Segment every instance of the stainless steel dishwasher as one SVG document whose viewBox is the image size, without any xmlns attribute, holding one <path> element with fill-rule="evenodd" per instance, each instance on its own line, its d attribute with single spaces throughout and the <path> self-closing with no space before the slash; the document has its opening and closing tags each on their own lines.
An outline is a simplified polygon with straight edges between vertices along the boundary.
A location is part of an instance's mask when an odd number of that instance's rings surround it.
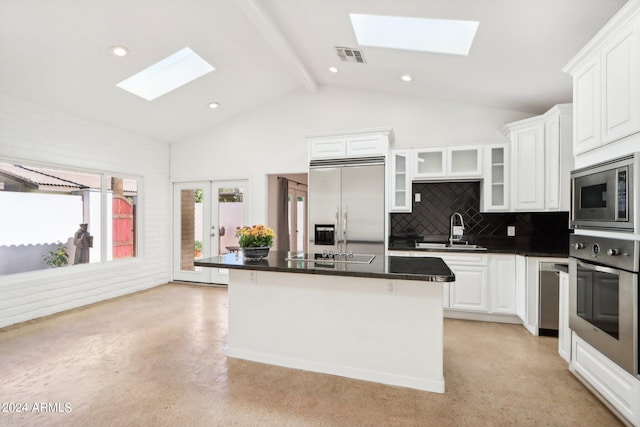
<svg viewBox="0 0 640 427">
<path fill-rule="evenodd" d="M 538 310 L 539 328 L 539 335 L 544 336 L 558 336 L 559 312 L 559 273 L 554 267 L 554 263 L 539 263 L 539 306 Z"/>
</svg>

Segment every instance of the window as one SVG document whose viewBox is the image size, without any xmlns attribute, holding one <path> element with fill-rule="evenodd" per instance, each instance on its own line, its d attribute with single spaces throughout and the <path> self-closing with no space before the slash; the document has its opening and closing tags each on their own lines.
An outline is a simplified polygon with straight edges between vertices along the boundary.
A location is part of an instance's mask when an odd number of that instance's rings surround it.
<svg viewBox="0 0 640 427">
<path fill-rule="evenodd" d="M 43 167 L 0 162 L 0 275 L 107 261 L 136 256 L 138 189 L 138 180 L 134 178 L 114 176 L 98 172 L 74 171 L 61 168 Z"/>
</svg>

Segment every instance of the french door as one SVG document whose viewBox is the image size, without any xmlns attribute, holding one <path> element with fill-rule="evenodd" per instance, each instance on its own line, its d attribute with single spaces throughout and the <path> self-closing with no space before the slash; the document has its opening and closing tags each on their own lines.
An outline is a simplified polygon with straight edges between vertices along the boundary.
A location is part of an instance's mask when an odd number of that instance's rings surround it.
<svg viewBox="0 0 640 427">
<path fill-rule="evenodd" d="M 208 258 L 237 250 L 238 240 L 235 235 L 236 227 L 249 224 L 247 217 L 248 211 L 245 205 L 248 185 L 246 179 L 237 181 L 205 181 L 174 184 L 174 227 L 173 238 L 174 280 L 214 284 L 228 284 L 228 270 L 224 269 L 198 267 L 194 266 L 194 260 Z"/>
</svg>

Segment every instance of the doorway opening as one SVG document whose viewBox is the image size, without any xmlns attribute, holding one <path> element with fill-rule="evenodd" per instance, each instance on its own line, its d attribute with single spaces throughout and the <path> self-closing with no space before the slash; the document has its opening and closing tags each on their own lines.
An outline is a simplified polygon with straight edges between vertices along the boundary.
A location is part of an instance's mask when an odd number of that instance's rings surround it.
<svg viewBox="0 0 640 427">
<path fill-rule="evenodd" d="M 241 180 L 237 181 L 211 181 L 180 183 L 174 184 L 174 280 L 187 281 L 212 284 L 228 284 L 228 269 L 223 269 L 196 267 L 193 261 L 236 251 L 238 247 L 238 239 L 235 234 L 236 228 L 245 225 L 247 221 L 248 210 L 246 206 L 248 181 Z"/>
<path fill-rule="evenodd" d="M 278 229 L 278 201 L 278 178 L 285 178 L 288 182 L 288 202 L 287 221 L 289 250 L 293 252 L 306 252 L 308 239 L 307 234 L 307 218 L 308 174 L 304 173 L 298 173 L 296 174 L 276 174 L 267 176 L 268 190 L 268 195 L 267 222 L 275 226 L 274 230 L 277 236 L 281 235 Z M 277 238 L 275 245 L 277 249 L 282 250 L 283 245 L 278 243 Z"/>
</svg>

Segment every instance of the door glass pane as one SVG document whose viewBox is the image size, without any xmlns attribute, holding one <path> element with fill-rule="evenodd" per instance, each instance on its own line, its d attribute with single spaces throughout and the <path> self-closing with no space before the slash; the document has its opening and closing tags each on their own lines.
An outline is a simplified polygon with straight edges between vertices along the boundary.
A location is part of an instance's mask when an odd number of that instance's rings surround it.
<svg viewBox="0 0 640 427">
<path fill-rule="evenodd" d="M 296 194 L 290 193 L 288 195 L 288 218 L 287 222 L 288 226 L 288 233 L 289 247 L 290 251 L 296 251 L 296 242 L 294 237 L 295 223 L 292 221 L 295 219 L 294 212 L 296 206 L 294 205 L 295 195 Z"/>
<path fill-rule="evenodd" d="M 196 258 L 200 258 L 202 254 L 203 229 L 202 210 L 203 202 L 202 204 L 203 189 L 181 189 L 180 206 L 180 216 L 181 220 L 180 227 L 180 233 L 181 237 L 180 244 L 180 269 L 183 271 L 201 271 L 203 267 L 196 267 L 193 265 Z"/>
<path fill-rule="evenodd" d="M 297 252 L 305 251 L 306 235 L 306 192 L 295 189 L 290 189 L 288 196 L 288 212 L 289 250 L 293 252 L 299 251 Z"/>
<path fill-rule="evenodd" d="M 247 224 L 243 224 L 244 212 L 244 189 L 239 187 L 231 188 L 218 188 L 218 232 L 214 233 L 218 238 L 217 242 L 218 254 L 222 254 L 238 250 L 238 238 L 235 231 L 240 227 Z"/>
<path fill-rule="evenodd" d="M 444 152 L 435 151 L 433 152 L 422 152 L 418 153 L 417 157 L 418 163 L 417 161 L 418 174 L 441 174 L 444 172 L 443 167 L 443 158 Z"/>
<path fill-rule="evenodd" d="M 619 277 L 613 274 L 591 271 L 578 266 L 577 283 L 577 314 L 588 322 L 615 338 L 619 339 Z"/>
<path fill-rule="evenodd" d="M 587 186 L 583 186 L 580 190 L 581 194 L 581 201 L 580 206 L 582 209 L 605 208 L 607 207 L 607 183 L 602 183 L 604 184 L 599 184 Z"/>
<path fill-rule="evenodd" d="M 297 202 L 296 215 L 297 215 L 296 224 L 296 251 L 304 251 L 304 242 L 306 241 L 306 237 L 305 230 L 306 230 L 305 223 L 306 212 L 305 211 L 306 203 L 306 199 L 305 195 L 301 194 L 296 197 Z"/>
</svg>

